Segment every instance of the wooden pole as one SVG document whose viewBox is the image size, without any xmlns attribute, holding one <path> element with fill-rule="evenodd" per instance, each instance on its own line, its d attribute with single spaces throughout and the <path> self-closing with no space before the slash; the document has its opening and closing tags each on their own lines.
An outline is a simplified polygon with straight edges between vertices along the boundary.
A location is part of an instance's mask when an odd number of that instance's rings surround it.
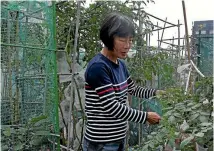
<svg viewBox="0 0 214 151">
<path fill-rule="evenodd" d="M 178 26 L 165 20 L 159 18 L 146 12 L 145 12 L 147 15 L 159 20 L 174 26 Z"/>
<path fill-rule="evenodd" d="M 173 26 L 167 26 L 163 28 L 165 29 L 173 27 L 176 27 L 177 25 L 176 26 L 172 25 Z M 164 29 L 162 28 L 159 28 L 152 30 L 152 32 Z M 182 25 L 181 23 L 180 25 Z"/>
<path fill-rule="evenodd" d="M 183 11 L 184 19 L 185 31 L 186 41 L 186 45 L 188 56 L 188 63 L 190 63 L 190 47 L 189 42 L 188 29 L 187 22 L 186 11 L 185 4 L 184 0 L 182 0 Z M 191 76 L 191 72 L 190 70 L 189 76 L 189 80 L 186 82 L 188 82 L 187 85 L 188 86 L 190 91 L 191 91 L 191 86 L 192 88 L 191 83 L 192 79 Z"/>
<path fill-rule="evenodd" d="M 186 45 L 188 56 L 188 61 L 190 64 L 190 49 L 189 42 L 188 29 L 187 22 L 186 11 L 185 4 L 184 0 L 182 0 L 183 12 L 184 17 L 184 21 L 185 25 L 184 23 L 185 27 L 185 31 L 186 41 Z"/>
<path fill-rule="evenodd" d="M 184 34 L 183 43 L 184 49 L 186 49 L 186 41 L 185 43 L 186 39 Z M 182 49 L 182 56 L 185 56 L 186 58 L 186 50 L 185 53 Z"/>
<path fill-rule="evenodd" d="M 140 7 L 140 3 L 138 3 L 138 11 L 139 17 L 138 15 L 139 19 L 139 32 L 141 36 L 143 34 L 142 30 L 143 28 L 143 24 L 142 19 L 140 13 L 141 15 Z M 138 143 L 140 147 L 141 142 L 142 134 L 143 136 L 142 131 L 142 125 L 141 123 L 137 124 L 139 125 L 138 130 L 138 135 L 139 133 L 138 138 Z M 140 37 L 139 45 L 142 46 L 140 49 L 140 57 L 139 55 L 140 61 L 140 67 L 142 64 L 142 49 L 144 44 L 143 45 L 142 40 L 145 39 L 141 37 L 143 36 Z M 139 105 L 138 103 L 138 108 L 141 112 L 142 109 L 142 106 L 140 102 L 141 99 L 140 98 L 136 98 L 140 101 L 138 101 Z M 146 42 L 147 44 L 147 41 Z"/>
<path fill-rule="evenodd" d="M 161 46 L 162 41 L 165 28 L 167 21 L 167 17 L 166 17 L 163 30 L 162 29 L 162 33 L 159 46 Z"/>
<path fill-rule="evenodd" d="M 160 45 L 159 37 L 160 37 L 159 33 L 159 29 L 158 32 L 158 49 Z M 157 25 L 158 27 L 158 23 L 157 21 Z"/>
<path fill-rule="evenodd" d="M 176 38 L 174 37 L 174 41 L 175 40 L 181 39 L 179 40 L 183 39 L 187 39 L 185 37 L 183 38 L 180 37 L 179 39 L 178 37 Z M 172 38 L 168 38 L 170 39 L 162 39 L 162 41 L 168 41 L 173 40 Z M 189 38 L 190 38 L 190 37 L 189 36 Z"/>
<path fill-rule="evenodd" d="M 178 19 L 178 27 L 177 25 L 178 29 L 178 39 L 177 37 L 178 42 L 176 43 L 178 43 L 177 50 L 177 56 L 176 54 L 177 58 L 176 57 L 177 60 L 177 65 L 176 63 L 177 67 L 176 65 L 177 68 L 179 64 L 180 66 L 180 47 L 181 49 L 180 44 L 180 22 Z M 180 82 L 180 76 L 178 75 L 181 75 L 176 72 L 176 76 L 177 82 L 179 80 Z"/>
<path fill-rule="evenodd" d="M 158 90 L 160 87 L 160 68 L 158 66 Z M 158 29 L 158 52 L 160 49 L 160 40 L 159 42 L 160 34 Z M 158 27 L 158 23 L 157 21 L 157 25 Z"/>
<path fill-rule="evenodd" d="M 80 18 L 80 3 L 82 3 L 78 0 L 77 3 L 77 17 L 76 24 L 75 35 L 74 48 L 72 62 L 72 66 L 71 64 L 72 70 L 73 75 L 72 73 L 73 76 L 75 72 L 76 72 L 75 69 L 76 51 L 77 49 L 78 35 L 79 26 Z M 75 77 L 72 77 L 71 82 L 71 99 L 69 105 L 69 113 L 68 128 L 68 135 L 67 150 L 68 151 L 70 150 L 70 142 L 71 126 L 71 117 L 72 103 L 74 102 L 73 97 L 74 86 L 73 86 L 74 81 L 73 78 Z M 74 123 L 73 125 L 73 129 L 75 127 Z"/>
<path fill-rule="evenodd" d="M 178 63 L 180 63 L 180 22 L 179 24 L 180 21 L 178 19 Z"/>
<path fill-rule="evenodd" d="M 174 36 L 173 36 L 172 41 L 172 43 L 171 47 L 172 45 L 172 49 L 173 51 L 174 49 L 174 45 L 175 47 L 174 42 Z M 174 54 L 172 50 L 172 61 L 173 60 L 174 60 L 173 56 L 174 58 Z"/>
</svg>

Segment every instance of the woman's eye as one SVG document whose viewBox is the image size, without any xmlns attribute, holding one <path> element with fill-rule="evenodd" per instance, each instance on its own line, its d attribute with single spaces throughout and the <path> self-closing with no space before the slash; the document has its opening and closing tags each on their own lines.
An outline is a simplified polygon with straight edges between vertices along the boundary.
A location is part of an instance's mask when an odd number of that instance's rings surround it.
<svg viewBox="0 0 214 151">
<path fill-rule="evenodd" d="M 129 43 L 133 43 L 133 39 L 128 40 L 130 39 L 119 39 L 120 42 L 127 43 L 128 42 Z"/>
<path fill-rule="evenodd" d="M 122 42 L 126 42 L 126 40 L 122 39 L 119 40 Z"/>
</svg>

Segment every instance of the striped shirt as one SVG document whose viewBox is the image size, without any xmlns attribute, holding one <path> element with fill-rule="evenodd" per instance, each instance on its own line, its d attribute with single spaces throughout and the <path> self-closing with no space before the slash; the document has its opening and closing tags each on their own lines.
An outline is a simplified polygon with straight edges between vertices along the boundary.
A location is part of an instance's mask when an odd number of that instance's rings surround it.
<svg viewBox="0 0 214 151">
<path fill-rule="evenodd" d="M 126 105 L 126 101 L 129 94 L 142 98 L 148 98 L 155 95 L 155 89 L 151 89 L 143 88 L 139 86 L 135 86 L 133 82 L 130 77 L 124 62 L 118 59 L 118 65 L 111 61 L 100 53 L 99 53 L 90 61 L 86 70 L 85 75 L 85 81 L 86 79 L 85 88 L 85 111 L 87 118 L 85 137 L 87 140 L 95 142 L 112 142 L 119 141 L 126 137 L 127 125 L 127 121 L 129 121 L 141 123 L 145 123 L 147 117 L 147 113 L 145 112 L 133 109 Z"/>
</svg>

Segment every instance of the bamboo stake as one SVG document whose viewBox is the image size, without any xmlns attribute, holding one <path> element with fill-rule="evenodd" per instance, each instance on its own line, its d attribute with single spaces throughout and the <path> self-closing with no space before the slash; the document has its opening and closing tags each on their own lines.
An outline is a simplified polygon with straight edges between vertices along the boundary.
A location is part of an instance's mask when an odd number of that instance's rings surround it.
<svg viewBox="0 0 214 151">
<path fill-rule="evenodd" d="M 186 39 L 184 38 L 186 37 L 182 38 L 180 36 L 176 38 L 174 38 L 175 41 L 176 39 L 177 40 Z M 174 39 L 171 38 L 169 39 L 162 39 L 162 41 L 165 41 L 172 40 Z"/>
<path fill-rule="evenodd" d="M 176 25 L 165 20 L 165 22 L 164 20 L 157 17 L 146 12 L 145 11 L 146 14 L 154 18 L 164 22 L 174 26 L 178 26 Z"/>
<path fill-rule="evenodd" d="M 180 24 L 179 23 L 180 21 L 178 19 L 178 39 L 177 37 L 178 41 L 178 58 L 180 58 Z"/>
<path fill-rule="evenodd" d="M 158 65 L 158 90 L 160 87 L 160 67 Z M 160 43 L 159 39 L 160 35 L 159 36 L 160 31 L 158 29 L 158 52 L 160 49 Z M 158 23 L 157 21 L 157 25 L 158 27 Z"/>
<path fill-rule="evenodd" d="M 20 97 L 19 88 L 19 84 L 17 81 L 16 86 L 16 96 L 14 102 L 14 121 L 15 123 L 19 123 L 20 117 L 19 102 Z M 15 70 L 16 76 L 19 75 L 19 69 L 20 65 L 19 56 L 19 52 L 17 47 L 14 48 L 16 55 L 14 60 L 15 62 Z M 19 19 L 18 21 L 19 16 L 19 12 L 17 12 L 16 21 L 15 27 L 16 29 L 15 34 L 16 36 L 15 43 L 19 43 Z"/>
<path fill-rule="evenodd" d="M 172 27 L 176 27 L 177 25 L 176 26 L 172 25 L 173 26 L 167 26 L 163 28 L 160 28 L 152 30 L 152 32 L 157 31 L 164 29 L 171 28 Z M 182 25 L 181 23 L 180 25 Z"/>
<path fill-rule="evenodd" d="M 172 51 L 174 49 L 174 45 L 175 47 L 174 42 L 174 35 L 173 37 L 172 40 L 173 38 L 172 43 Z M 174 56 L 173 54 L 173 51 L 172 52 L 172 60 Z"/>
<path fill-rule="evenodd" d="M 72 66 L 72 70 L 73 76 L 75 72 L 75 68 L 76 52 L 77 48 L 78 36 L 79 25 L 80 19 L 80 1 L 78 0 L 77 3 L 77 18 L 76 23 L 75 36 L 74 47 L 72 63 L 71 68 Z M 75 100 L 72 100 L 73 92 L 74 89 L 73 84 L 73 78 L 75 77 L 72 77 L 71 86 L 71 99 L 69 107 L 69 113 L 68 128 L 68 136 L 67 151 L 69 151 L 70 143 L 71 125 L 71 116 L 72 102 Z M 74 128 L 74 125 L 73 126 Z"/>
<path fill-rule="evenodd" d="M 163 30 L 162 31 L 161 39 L 160 42 L 159 46 L 161 46 L 162 41 L 165 28 L 167 21 L 167 17 L 166 17 Z"/>
<path fill-rule="evenodd" d="M 8 46 L 7 54 L 8 60 L 8 84 L 9 82 L 8 87 L 9 92 L 8 96 L 9 94 L 10 106 L 10 113 L 11 111 L 10 115 L 11 119 L 10 120 L 11 123 L 9 124 L 14 124 L 13 117 L 13 112 L 12 114 L 13 109 L 13 105 L 12 94 L 12 67 L 11 60 L 10 60 L 12 56 L 11 53 L 11 48 L 12 47 Z M 7 35 L 8 35 L 7 39 L 7 43 L 10 44 L 10 38 L 11 22 L 8 20 L 7 21 Z M 8 10 L 8 19 L 9 19 L 10 15 L 10 13 Z"/>
<path fill-rule="evenodd" d="M 159 33 L 159 29 L 158 32 L 158 48 L 160 47 L 159 43 L 160 44 L 159 38 L 160 36 Z M 158 23 L 157 21 L 157 25 L 158 27 Z"/>
<path fill-rule="evenodd" d="M 183 42 L 184 50 L 186 49 L 186 39 L 184 34 Z M 183 51 L 182 49 L 182 57 L 185 56 L 186 56 L 186 51 Z"/>
<path fill-rule="evenodd" d="M 177 46 L 179 45 L 167 42 L 162 41 L 162 43 L 168 44 L 172 46 Z M 181 46 L 179 47 L 183 47 L 185 46 Z M 172 40 L 173 40 L 173 39 L 172 38 Z M 159 41 L 160 41 L 160 40 L 159 39 Z"/>
<path fill-rule="evenodd" d="M 177 66 L 176 66 L 177 68 L 179 63 L 180 65 L 180 22 L 178 19 L 178 27 L 177 25 L 178 29 L 178 39 L 177 37 L 178 42 L 177 53 Z M 180 76 L 176 71 L 176 76 L 177 80 L 181 81 L 180 80 Z"/>
<path fill-rule="evenodd" d="M 188 29 L 187 22 L 186 11 L 185 4 L 184 0 L 182 0 L 183 12 L 184 17 L 185 29 L 186 42 L 186 46 L 188 55 L 188 63 L 190 63 L 190 47 L 189 42 Z M 190 90 L 191 88 L 191 73 L 190 71 L 189 79 L 187 84 Z"/>
<path fill-rule="evenodd" d="M 140 10 L 141 12 L 140 7 L 140 3 L 138 3 L 138 11 L 139 17 L 138 15 L 139 19 L 139 34 L 141 35 L 139 45 L 142 46 L 140 49 L 140 54 L 139 52 L 140 56 L 139 54 L 140 62 L 140 67 L 142 64 L 142 53 L 143 44 L 141 40 L 142 39 L 142 40 L 145 38 L 142 38 L 143 33 L 142 31 L 143 27 L 143 24 L 142 19 L 140 13 L 141 15 Z M 141 144 L 142 132 L 142 125 L 141 123 L 137 124 L 139 125 L 138 130 L 138 135 L 139 133 L 138 138 L 138 142 L 139 146 Z M 138 106 L 138 110 L 141 110 L 142 108 L 140 103 L 140 99 L 138 98 L 139 101 L 137 102 L 139 103 Z"/>
<path fill-rule="evenodd" d="M 188 55 L 188 61 L 190 64 L 190 48 L 189 43 L 188 30 L 187 22 L 186 11 L 185 4 L 184 0 L 182 0 L 183 12 L 184 17 L 185 29 L 186 43 Z"/>
</svg>

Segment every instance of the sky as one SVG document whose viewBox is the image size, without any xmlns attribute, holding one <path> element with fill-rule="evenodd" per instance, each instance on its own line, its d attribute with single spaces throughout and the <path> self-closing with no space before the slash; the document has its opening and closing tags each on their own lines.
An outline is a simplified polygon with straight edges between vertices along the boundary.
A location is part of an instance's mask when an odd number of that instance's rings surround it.
<svg viewBox="0 0 214 151">
<path fill-rule="evenodd" d="M 178 19 L 182 25 L 181 28 L 181 37 L 184 37 L 185 34 L 184 21 L 183 13 L 182 0 L 155 0 L 155 5 L 154 3 L 150 3 L 145 6 L 145 11 L 155 16 L 164 20 L 165 20 L 167 16 L 167 21 L 172 22 L 170 23 L 178 24 Z M 184 0 L 185 3 L 187 20 L 188 30 L 189 34 L 191 34 L 192 24 L 192 22 L 196 21 L 207 20 L 214 20 L 214 0 Z M 178 28 L 174 27 L 167 29 L 164 32 L 163 39 L 169 39 L 173 37 L 177 37 L 177 33 Z M 157 45 L 157 32 L 154 32 L 152 37 L 151 38 L 151 45 Z M 156 24 L 158 20 L 151 18 L 150 18 L 153 23 Z M 160 23 L 158 24 L 163 26 L 163 22 L 158 22 Z M 160 34 L 160 36 L 162 32 L 161 30 Z"/>
<path fill-rule="evenodd" d="M 180 36 L 184 38 L 185 32 L 184 20 L 183 13 L 182 0 L 154 0 L 156 4 L 152 3 L 147 4 L 147 6 L 144 6 L 146 12 L 164 20 L 165 20 L 167 16 L 167 21 L 172 23 L 174 24 L 178 24 L 178 19 L 181 24 L 182 24 L 180 30 Z M 189 35 L 191 35 L 192 26 L 194 21 L 209 20 L 214 20 L 214 0 L 184 0 L 185 3 L 187 20 L 188 30 Z M 170 39 L 174 37 L 177 38 L 178 36 L 178 28 L 174 27 L 166 29 L 165 30 L 163 35 L 163 39 Z M 153 34 L 150 39 L 150 45 L 155 46 L 159 45 L 158 44 L 157 40 L 158 40 L 157 32 L 153 32 Z M 150 17 L 151 21 L 156 25 L 158 20 Z M 159 21 L 159 26 L 164 26 L 163 22 Z M 85 2 L 89 3 L 95 1 L 93 0 L 88 0 Z M 160 45 L 163 47 L 167 47 L 168 46 L 164 44 Z M 175 41 L 174 44 L 177 44 L 177 41 Z M 162 31 L 160 31 L 160 36 L 162 33 Z M 168 42 L 172 43 L 173 42 L 167 41 Z M 142 0 L 138 0 L 136 1 L 140 1 Z M 183 41 L 181 41 L 182 45 Z"/>
</svg>

